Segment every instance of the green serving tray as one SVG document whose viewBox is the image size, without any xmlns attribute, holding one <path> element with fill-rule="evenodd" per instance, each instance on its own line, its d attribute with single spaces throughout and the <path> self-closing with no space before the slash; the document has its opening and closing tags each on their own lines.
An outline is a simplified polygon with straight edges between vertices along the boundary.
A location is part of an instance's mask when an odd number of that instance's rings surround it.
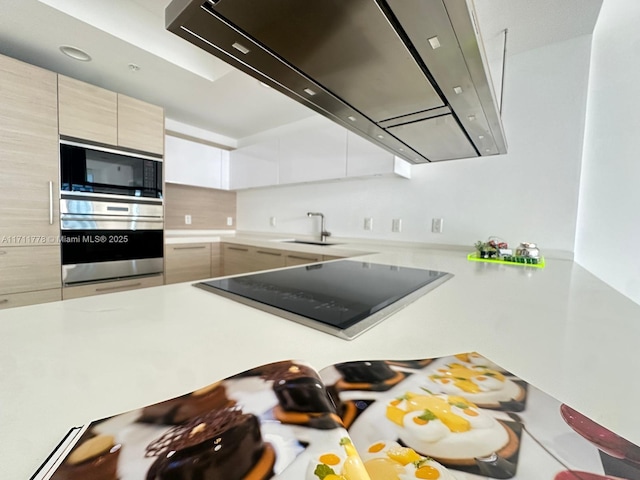
<svg viewBox="0 0 640 480">
<path fill-rule="evenodd" d="M 477 252 L 472 252 L 466 257 L 470 261 L 493 263 L 511 265 L 539 268 L 545 268 L 545 261 L 544 257 L 540 257 L 537 264 L 500 259 L 490 258 L 482 258 L 478 256 Z M 526 258 L 524 257 L 518 257 L 521 258 Z"/>
</svg>

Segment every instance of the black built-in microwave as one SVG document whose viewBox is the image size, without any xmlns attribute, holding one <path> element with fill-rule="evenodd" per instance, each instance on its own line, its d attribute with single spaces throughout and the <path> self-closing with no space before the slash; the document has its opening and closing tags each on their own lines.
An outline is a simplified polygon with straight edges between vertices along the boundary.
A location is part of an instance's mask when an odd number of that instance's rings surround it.
<svg viewBox="0 0 640 480">
<path fill-rule="evenodd" d="M 131 197 L 162 199 L 162 158 L 147 154 L 135 153 L 79 143 L 74 141 L 60 140 L 61 181 L 61 192 L 78 192 L 103 195 L 115 195 Z"/>
</svg>

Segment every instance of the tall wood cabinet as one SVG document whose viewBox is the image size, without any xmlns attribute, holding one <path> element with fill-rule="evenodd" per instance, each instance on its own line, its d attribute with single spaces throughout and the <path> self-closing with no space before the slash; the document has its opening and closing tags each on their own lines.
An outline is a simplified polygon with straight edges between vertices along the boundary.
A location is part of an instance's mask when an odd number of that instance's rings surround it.
<svg viewBox="0 0 640 480">
<path fill-rule="evenodd" d="M 0 273 L 0 308 L 60 299 L 59 206 L 57 201 L 58 183 L 58 138 L 57 77 L 55 73 L 0 55 Z"/>
<path fill-rule="evenodd" d="M 117 145 L 118 139 L 118 99 L 116 93 L 63 75 L 58 75 L 58 82 L 60 135 L 83 139 L 110 145 Z"/>
<path fill-rule="evenodd" d="M 58 87 L 59 103 L 60 135 L 103 144 L 127 148 L 162 155 L 164 151 L 164 113 L 163 108 L 68 77 L 59 74 Z"/>
</svg>

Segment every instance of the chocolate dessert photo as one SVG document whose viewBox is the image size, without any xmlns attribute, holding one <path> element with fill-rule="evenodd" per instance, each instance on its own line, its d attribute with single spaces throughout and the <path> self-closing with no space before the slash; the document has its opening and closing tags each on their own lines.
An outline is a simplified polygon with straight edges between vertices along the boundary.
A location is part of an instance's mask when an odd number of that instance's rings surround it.
<svg viewBox="0 0 640 480">
<path fill-rule="evenodd" d="M 401 360 L 364 360 L 339 363 L 317 370 L 303 361 L 289 360 L 262 365 L 179 396 L 71 429 L 31 480 L 366 480 L 486 480 L 491 479 L 554 480 L 597 479 L 636 480 L 640 477 L 640 448 L 511 373 L 507 367 L 496 364 L 475 351 L 436 358 Z"/>
</svg>

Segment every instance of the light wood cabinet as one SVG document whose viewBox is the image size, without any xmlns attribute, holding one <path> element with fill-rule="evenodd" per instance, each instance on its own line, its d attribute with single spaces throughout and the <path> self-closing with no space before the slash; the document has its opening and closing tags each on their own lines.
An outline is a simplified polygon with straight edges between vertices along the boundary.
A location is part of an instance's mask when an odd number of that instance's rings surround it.
<svg viewBox="0 0 640 480">
<path fill-rule="evenodd" d="M 154 276 L 137 278 L 125 280 L 104 282 L 88 285 L 66 287 L 62 289 L 62 299 L 66 300 L 102 294 L 113 293 L 163 285 L 164 281 L 163 275 L 156 275 Z"/>
<path fill-rule="evenodd" d="M 222 249 L 222 272 L 225 276 L 238 274 L 253 271 L 253 262 L 251 256 L 252 247 L 234 244 L 223 244 Z"/>
<path fill-rule="evenodd" d="M 165 276 L 166 284 L 185 282 L 210 278 L 211 274 L 211 243 L 186 243 L 184 244 L 174 244 L 166 245 L 165 250 Z"/>
<path fill-rule="evenodd" d="M 286 263 L 286 252 L 281 250 L 264 248 L 259 247 L 252 249 L 251 253 L 252 259 L 252 266 L 255 271 L 266 270 L 285 267 Z"/>
<path fill-rule="evenodd" d="M 323 260 L 323 256 L 318 254 L 314 254 L 298 252 L 286 252 L 286 266 L 304 265 L 305 264 L 319 262 Z"/>
<path fill-rule="evenodd" d="M 118 128 L 117 141 L 118 146 L 154 153 L 162 155 L 164 151 L 164 112 L 162 108 L 118 93 L 117 98 L 118 107 L 117 110 Z"/>
<path fill-rule="evenodd" d="M 0 248 L 9 245 L 53 244 L 58 242 L 59 228 L 59 206 L 57 201 L 59 160 L 58 154 L 57 78 L 55 73 L 0 55 Z"/>
<path fill-rule="evenodd" d="M 61 288 L 54 289 L 31 292 L 8 294 L 4 295 L 0 293 L 0 309 L 31 305 L 35 304 L 52 302 L 61 300 Z"/>
<path fill-rule="evenodd" d="M 118 145 L 118 95 L 114 92 L 59 74 L 58 83 L 59 127 L 60 135 L 111 145 Z"/>
<path fill-rule="evenodd" d="M 24 247 L 0 247 L 0 287 L 0 293 L 15 293 L 49 289 L 61 287 L 61 269 L 60 246 L 26 246 Z"/>
<path fill-rule="evenodd" d="M 217 277 L 222 275 L 222 255 L 221 244 L 218 242 L 211 244 L 211 266 L 210 277 Z"/>
<path fill-rule="evenodd" d="M 57 77 L 55 73 L 0 55 L 0 286 L 0 309 L 60 299 L 61 267 L 59 240 L 58 167 L 58 132 Z"/>
<path fill-rule="evenodd" d="M 58 75 L 58 87 L 59 131 L 60 135 L 72 137 L 77 139 L 162 155 L 164 151 L 164 112 L 163 108 L 62 75 Z"/>
<path fill-rule="evenodd" d="M 232 275 L 285 267 L 290 266 L 302 265 L 340 258 L 341 257 L 280 249 L 256 247 L 247 245 L 227 243 L 222 243 L 222 262 L 223 266 L 222 271 L 222 275 Z"/>
<path fill-rule="evenodd" d="M 222 271 L 223 275 L 232 275 L 249 272 L 280 268 L 285 266 L 285 262 L 286 252 L 282 250 L 235 244 L 223 244 L 222 251 L 222 262 L 223 266 Z"/>
</svg>

